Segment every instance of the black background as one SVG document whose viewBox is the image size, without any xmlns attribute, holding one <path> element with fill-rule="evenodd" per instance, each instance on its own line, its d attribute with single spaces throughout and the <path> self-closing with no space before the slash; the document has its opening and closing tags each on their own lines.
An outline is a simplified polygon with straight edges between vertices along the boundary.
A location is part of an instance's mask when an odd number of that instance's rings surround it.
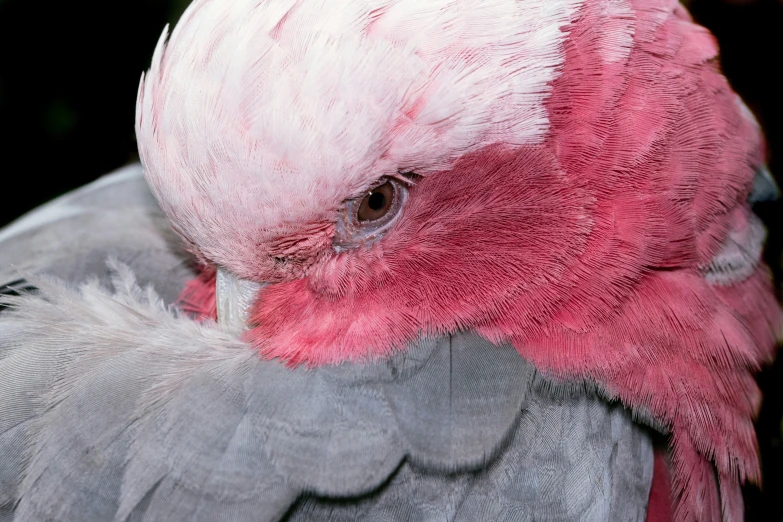
<svg viewBox="0 0 783 522">
<path fill-rule="evenodd" d="M 0 192 L 0 227 L 31 208 L 136 159 L 133 125 L 136 93 L 141 72 L 148 67 L 152 52 L 165 23 L 175 22 L 187 2 L 180 0 L 0 0 L 0 179 L 4 184 Z M 693 0 L 688 2 L 695 17 L 715 33 L 721 44 L 724 69 L 733 85 L 760 119 L 769 140 L 771 170 L 780 180 L 783 169 L 783 107 L 780 76 L 783 56 L 783 4 L 777 0 Z M 783 366 L 780 362 L 759 376 L 766 398 L 758 423 L 764 470 L 764 493 L 754 487 L 745 488 L 748 520 L 783 521 L 783 425 Z M 757 209 L 770 229 L 767 258 L 780 283 L 783 236 L 783 203 L 771 203 Z"/>
</svg>

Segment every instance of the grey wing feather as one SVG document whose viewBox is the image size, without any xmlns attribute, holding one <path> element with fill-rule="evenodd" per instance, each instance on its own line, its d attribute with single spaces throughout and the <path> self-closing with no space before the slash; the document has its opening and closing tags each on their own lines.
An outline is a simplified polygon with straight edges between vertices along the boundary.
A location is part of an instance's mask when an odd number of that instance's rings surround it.
<svg viewBox="0 0 783 522">
<path fill-rule="evenodd" d="M 357 520 L 388 521 L 396 520 L 427 521 L 452 520 L 462 522 L 485 521 L 622 521 L 645 520 L 649 485 L 652 478 L 652 449 L 645 431 L 635 424 L 621 406 L 611 406 L 592 397 L 551 397 L 538 395 L 528 397 L 512 437 L 497 459 L 484 469 L 456 475 L 438 475 L 405 462 L 386 487 L 356 502 L 341 502 L 314 496 L 305 497 L 292 509 L 288 522 L 322 521 L 345 522 Z"/>
<path fill-rule="evenodd" d="M 147 187 L 140 165 L 131 165 L 61 197 L 32 211 L 0 231 L 0 289 L 30 274 L 47 273 L 72 282 L 81 282 L 94 275 L 106 283 L 110 275 L 105 262 L 108 257 L 114 257 L 134 269 L 143 285 L 152 284 L 167 302 L 173 302 L 184 286 L 185 281 L 194 276 L 188 256 Z"/>
</svg>

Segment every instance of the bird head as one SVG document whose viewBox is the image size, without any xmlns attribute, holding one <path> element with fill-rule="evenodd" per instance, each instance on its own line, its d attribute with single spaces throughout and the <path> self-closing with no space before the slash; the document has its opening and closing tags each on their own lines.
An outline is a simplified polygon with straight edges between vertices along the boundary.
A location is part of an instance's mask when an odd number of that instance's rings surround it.
<svg viewBox="0 0 783 522">
<path fill-rule="evenodd" d="M 586 84 L 603 74 L 603 84 L 625 66 L 634 29 L 627 1 L 597 0 L 195 0 L 168 39 L 165 31 L 140 87 L 137 109 L 137 137 L 147 179 L 163 210 L 199 258 L 253 293 L 245 336 L 267 356 L 318 364 L 385 354 L 421 336 L 473 329 L 494 340 L 514 335 L 542 335 L 557 315 L 559 323 L 576 329 L 600 311 L 591 299 L 611 304 L 621 291 L 590 292 L 563 305 L 585 278 L 616 281 L 619 289 L 645 265 L 643 239 L 626 241 L 629 249 L 618 253 L 623 269 L 609 274 L 607 259 L 588 267 L 576 261 L 591 253 L 589 237 L 607 238 L 612 217 L 603 211 L 589 177 L 563 165 L 574 154 L 567 124 L 555 130 L 554 119 L 584 120 L 591 103 L 576 74 L 555 102 L 552 95 L 566 68 L 567 41 L 575 28 L 612 23 L 604 39 L 598 29 L 575 60 Z M 616 234 L 633 237 L 633 226 L 646 227 L 644 237 L 655 236 L 657 225 L 637 216 Z M 632 213 L 640 184 L 618 196 Z M 588 136 L 578 147 L 591 151 Z M 598 188 L 607 199 L 613 187 Z M 612 90 L 596 87 L 596 96 Z"/>
<path fill-rule="evenodd" d="M 140 89 L 137 116 L 139 147 L 149 185 L 176 228 L 201 259 L 245 280 L 271 284 L 260 289 L 249 333 L 274 355 L 317 362 L 337 360 L 387 350 L 416 335 L 468 327 L 480 317 L 497 315 L 508 301 L 558 278 L 568 253 L 577 248 L 589 224 L 583 209 L 587 198 L 566 177 L 543 145 L 550 130 L 546 101 L 564 60 L 565 28 L 576 15 L 579 0 L 377 1 L 241 1 L 201 0 L 190 7 L 168 41 L 165 31 Z M 299 319 L 284 326 L 293 306 Z M 283 335 L 275 344 L 266 338 Z"/>
</svg>

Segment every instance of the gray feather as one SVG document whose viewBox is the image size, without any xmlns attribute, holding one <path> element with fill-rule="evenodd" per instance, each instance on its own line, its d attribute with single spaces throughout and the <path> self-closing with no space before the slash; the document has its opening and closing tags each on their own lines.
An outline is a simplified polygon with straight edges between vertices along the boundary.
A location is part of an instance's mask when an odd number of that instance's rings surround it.
<svg viewBox="0 0 783 522">
<path fill-rule="evenodd" d="M 452 475 L 435 474 L 405 463 L 384 488 L 356 502 L 342 502 L 310 496 L 301 500 L 290 513 L 288 522 L 320 521 L 389 520 L 434 521 L 438 520 L 473 521 L 560 521 L 565 520 L 618 521 L 645 520 L 646 504 L 652 472 L 652 450 L 643 431 L 630 421 L 625 411 L 585 396 L 566 400 L 536 396 L 528 400 L 510 443 L 487 468 L 475 472 Z"/>
<path fill-rule="evenodd" d="M 134 269 L 143 285 L 151 283 L 167 302 L 173 302 L 188 280 L 194 276 L 189 257 L 150 193 L 142 174 L 141 166 L 133 165 L 116 172 L 40 207 L 0 231 L 0 288 L 30 274 L 43 273 L 54 275 L 67 281 L 81 282 L 92 276 L 97 276 L 106 284 L 110 276 L 106 263 L 107 257 L 113 257 Z"/>
</svg>

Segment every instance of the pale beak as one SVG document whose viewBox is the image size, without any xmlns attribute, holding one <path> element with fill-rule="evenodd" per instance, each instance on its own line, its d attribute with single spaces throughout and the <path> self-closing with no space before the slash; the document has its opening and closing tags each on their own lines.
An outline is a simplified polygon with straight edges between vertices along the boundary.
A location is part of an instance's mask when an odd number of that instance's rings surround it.
<svg viewBox="0 0 783 522">
<path fill-rule="evenodd" d="M 265 285 L 248 280 L 243 279 L 220 267 L 217 272 L 216 285 L 216 294 L 218 322 L 222 330 L 239 336 L 248 328 L 247 323 L 248 317 L 258 293 Z"/>
</svg>

